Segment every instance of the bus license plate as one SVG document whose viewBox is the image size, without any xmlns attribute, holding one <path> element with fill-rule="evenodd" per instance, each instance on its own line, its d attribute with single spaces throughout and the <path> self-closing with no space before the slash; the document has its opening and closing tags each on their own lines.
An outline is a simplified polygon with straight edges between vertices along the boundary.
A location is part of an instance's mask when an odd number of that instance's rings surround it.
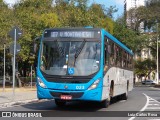
<svg viewBox="0 0 160 120">
<path fill-rule="evenodd" d="M 72 98 L 72 96 L 70 95 L 61 95 L 60 98 L 64 100 L 71 100 Z"/>
</svg>

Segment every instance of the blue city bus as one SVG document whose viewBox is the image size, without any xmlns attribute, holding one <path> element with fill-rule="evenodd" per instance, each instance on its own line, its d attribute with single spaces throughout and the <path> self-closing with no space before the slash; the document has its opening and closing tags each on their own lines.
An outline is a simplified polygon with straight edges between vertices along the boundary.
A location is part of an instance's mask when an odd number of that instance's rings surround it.
<svg viewBox="0 0 160 120">
<path fill-rule="evenodd" d="M 128 92 L 132 90 L 133 86 L 133 63 L 132 65 L 133 57 L 133 52 L 113 36 L 109 33 L 103 29 L 97 28 L 55 28 L 53 29 L 48 29 L 44 30 L 43 34 L 40 41 L 37 70 L 37 95 L 39 99 L 54 99 L 57 106 L 63 106 L 69 101 L 96 101 L 104 107 L 108 107 L 111 98 L 120 95 L 122 99 L 127 99 Z"/>
</svg>

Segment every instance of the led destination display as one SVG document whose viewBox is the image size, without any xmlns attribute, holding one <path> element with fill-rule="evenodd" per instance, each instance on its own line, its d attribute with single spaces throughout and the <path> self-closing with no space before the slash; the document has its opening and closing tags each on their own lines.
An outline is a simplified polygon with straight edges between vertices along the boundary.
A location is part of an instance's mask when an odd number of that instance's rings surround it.
<svg viewBox="0 0 160 120">
<path fill-rule="evenodd" d="M 74 29 L 76 30 L 64 30 L 66 31 L 62 30 L 64 31 L 60 30 L 55 31 L 57 30 L 46 30 L 44 34 L 44 37 L 47 38 L 100 38 L 100 36 L 101 32 L 97 30 L 91 31 L 78 30 Z"/>
</svg>

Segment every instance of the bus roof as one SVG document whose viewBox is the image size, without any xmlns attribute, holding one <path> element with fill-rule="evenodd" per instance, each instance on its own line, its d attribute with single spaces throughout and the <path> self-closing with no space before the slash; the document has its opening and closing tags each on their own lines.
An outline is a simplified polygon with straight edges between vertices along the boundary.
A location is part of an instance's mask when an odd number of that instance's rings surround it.
<svg viewBox="0 0 160 120">
<path fill-rule="evenodd" d="M 45 34 L 45 31 L 59 31 L 63 30 L 64 31 L 71 30 L 86 31 L 100 31 L 104 34 L 111 40 L 116 43 L 122 48 L 128 52 L 129 54 L 133 55 L 133 53 L 130 49 L 117 39 L 105 30 L 100 28 L 96 28 L 88 27 L 84 28 L 86 27 L 82 28 L 78 28 L 74 27 L 76 28 L 72 27 L 74 28 L 57 28 L 45 29 L 44 32 Z"/>
<path fill-rule="evenodd" d="M 93 28 L 89 26 L 87 27 L 71 27 L 57 28 L 48 28 L 44 30 L 56 30 L 54 31 L 59 30 L 65 30 L 63 31 L 68 30 L 95 30 L 99 31 L 97 30 L 101 31 L 103 29 L 97 28 Z"/>
<path fill-rule="evenodd" d="M 133 52 L 125 45 L 113 36 L 109 33 L 103 29 L 102 28 L 102 33 L 103 33 L 111 40 L 116 43 L 122 48 L 126 50 L 129 54 L 133 55 Z"/>
</svg>

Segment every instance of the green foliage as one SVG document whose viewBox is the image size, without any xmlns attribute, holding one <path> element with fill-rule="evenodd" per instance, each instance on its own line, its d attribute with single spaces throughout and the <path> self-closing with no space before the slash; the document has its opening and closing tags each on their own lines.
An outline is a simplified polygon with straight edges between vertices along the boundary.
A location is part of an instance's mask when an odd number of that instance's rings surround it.
<svg viewBox="0 0 160 120">
<path fill-rule="evenodd" d="M 35 60 L 35 56 L 30 56 L 29 58 L 29 62 L 32 66 L 33 65 Z"/>
<path fill-rule="evenodd" d="M 20 66 L 25 64 L 28 63 L 32 64 L 34 56 L 32 54 L 31 56 L 33 41 L 34 39 L 42 34 L 43 30 L 47 28 L 62 27 L 79 27 L 90 26 L 104 28 L 110 32 L 113 33 L 113 20 L 106 15 L 107 14 L 106 10 L 111 11 L 110 9 L 105 10 L 104 6 L 98 4 L 94 4 L 89 7 L 88 6 L 88 1 L 90 0 L 72 0 L 68 1 L 60 0 L 56 0 L 57 5 L 56 6 L 52 6 L 52 0 L 21 0 L 21 1 L 13 6 L 13 8 L 9 8 L 2 2 L 4 1 L 0 1 L 0 24 L 1 28 L 0 35 L 0 42 L 3 43 L 7 43 L 8 48 L 9 47 L 11 42 L 13 42 L 9 36 L 8 38 L 8 33 L 11 29 L 15 25 L 19 27 L 23 32 L 23 36 L 18 40 L 18 44 L 19 42 L 21 46 L 21 50 L 20 52 L 17 56 L 17 61 L 22 64 L 20 64 Z M 3 51 L 3 44 L 0 44 L 0 51 Z"/>
<path fill-rule="evenodd" d="M 127 28 L 125 24 L 123 19 L 121 18 L 115 22 L 114 27 L 114 36 L 118 39 L 123 43 L 129 47 L 133 52 L 141 51 L 141 48 L 142 50 L 145 46 L 147 42 L 148 38 L 148 36 L 147 35 L 143 35 L 137 34 L 137 32 L 133 30 Z"/>
<path fill-rule="evenodd" d="M 46 28 L 51 28 L 59 26 L 59 22 L 58 17 L 55 13 L 52 13 L 52 9 L 51 5 L 52 1 L 50 0 L 37 1 L 38 0 L 25 0 L 23 1 L 22 1 L 16 5 L 15 6 L 15 11 L 14 9 L 15 17 L 15 21 L 17 25 L 21 28 L 23 32 L 23 36 L 19 41 L 19 42 L 21 45 L 22 49 L 19 54 L 19 57 L 20 55 L 22 61 L 28 61 L 31 51 L 31 49 L 33 45 L 33 41 L 36 37 L 41 35 L 43 30 Z"/>
<path fill-rule="evenodd" d="M 153 33 L 152 35 L 148 34 L 148 43 L 146 45 L 147 48 L 150 48 L 153 56 L 156 60 L 156 55 L 157 51 L 156 47 L 157 43 L 157 35 L 159 35 L 160 37 L 160 13 L 159 15 L 160 7 L 160 1 L 158 0 L 148 0 L 146 6 L 137 8 L 136 13 L 138 17 L 136 18 L 140 21 L 143 21 L 144 22 L 144 26 L 145 28 L 148 32 L 149 33 Z M 157 23 L 159 23 L 159 25 L 157 28 Z M 138 24 L 139 26 L 139 23 Z M 160 50 L 159 51 L 160 53 Z"/>
<path fill-rule="evenodd" d="M 154 60 L 148 59 L 144 59 L 146 60 L 139 60 L 135 61 L 135 71 L 134 71 L 136 75 L 140 78 L 145 77 L 145 80 L 150 74 L 150 73 L 154 71 L 155 69 L 156 71 L 156 64 Z"/>
<path fill-rule="evenodd" d="M 113 19 L 113 14 L 119 10 L 115 7 L 117 6 L 110 6 L 106 11 L 108 16 Z"/>
<path fill-rule="evenodd" d="M 1 28 L 0 35 L 0 42 L 5 41 L 9 47 L 9 42 L 10 40 L 7 35 L 8 31 L 14 26 L 16 25 L 23 31 L 23 35 L 18 41 L 21 46 L 21 50 L 17 57 L 20 64 L 26 67 L 26 63 L 33 64 L 35 57 L 32 53 L 31 55 L 32 50 L 33 40 L 37 37 L 41 35 L 44 29 L 48 28 L 61 27 L 77 27 L 92 26 L 96 28 L 103 28 L 112 34 L 117 38 L 128 46 L 134 51 L 138 51 L 143 47 L 145 42 L 146 42 L 147 38 L 146 36 L 142 35 L 141 36 L 135 32 L 131 30 L 126 28 L 124 21 L 122 19 L 115 22 L 113 19 L 113 14 L 118 11 L 114 5 L 106 9 L 104 5 L 96 4 L 95 3 L 88 7 L 88 0 L 72 0 L 68 1 L 60 0 L 56 0 L 56 6 L 52 6 L 52 0 L 22 0 L 15 5 L 12 9 L 8 8 L 4 3 L 0 1 L 0 5 L 2 3 L 0 10 L 0 24 Z M 141 16 L 144 14 L 141 14 L 139 18 L 145 18 L 145 16 Z M 143 9 L 140 11 L 146 11 Z"/>
<path fill-rule="evenodd" d="M 102 26 L 102 28 L 106 29 L 109 33 L 113 34 L 114 30 L 114 22 L 111 18 L 107 17 L 106 18 L 101 20 L 102 21 L 100 26 Z"/>
<path fill-rule="evenodd" d="M 6 7 L 8 6 L 3 3 L 5 2 L 0 1 L 0 27 L 1 25 L 0 30 L 0 44 L 1 42 L 0 47 L 1 49 L 3 47 L 3 43 L 8 43 L 9 41 L 7 38 L 8 31 L 10 30 L 12 21 L 11 18 L 12 20 L 12 14 L 11 16 L 12 11 Z"/>
</svg>

